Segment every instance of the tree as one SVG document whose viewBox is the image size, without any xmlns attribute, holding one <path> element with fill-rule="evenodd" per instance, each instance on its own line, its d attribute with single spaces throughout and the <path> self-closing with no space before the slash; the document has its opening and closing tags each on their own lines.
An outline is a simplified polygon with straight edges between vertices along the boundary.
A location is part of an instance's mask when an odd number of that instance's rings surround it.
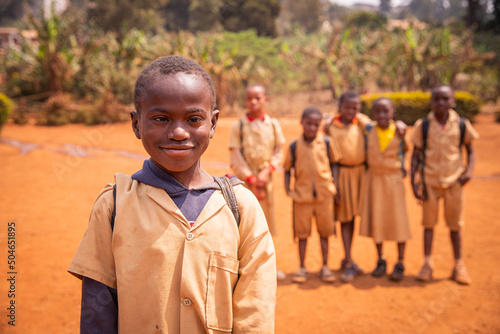
<svg viewBox="0 0 500 334">
<path fill-rule="evenodd" d="M 134 28 L 146 31 L 157 31 L 162 27 L 163 21 L 160 10 L 162 6 L 166 4 L 168 0 L 162 0 L 158 1 L 152 0 L 94 0 L 93 5 L 89 7 L 87 15 L 89 21 L 107 32 L 115 32 L 121 38 L 129 30 Z"/>
<path fill-rule="evenodd" d="M 282 20 L 285 27 L 286 33 L 293 33 L 293 27 L 298 26 L 302 27 L 307 34 L 315 32 L 320 28 L 325 6 L 321 0 L 309 0 L 305 1 L 285 0 L 281 3 L 280 17 Z"/>
<path fill-rule="evenodd" d="M 224 29 L 230 31 L 239 31 L 251 29 L 255 29 L 259 36 L 276 36 L 276 31 L 275 22 L 280 10 L 280 3 L 276 0 L 224 0 L 221 8 L 219 12 L 222 24 Z"/>
<path fill-rule="evenodd" d="M 466 21 L 466 25 L 469 27 L 476 25 L 476 26 L 480 24 L 481 21 L 480 14 L 481 5 L 480 0 L 469 0 L 467 1 L 468 5 L 467 8 Z"/>
<path fill-rule="evenodd" d="M 387 15 L 390 13 L 391 9 L 391 0 L 380 0 L 379 11 L 381 13 Z"/>
</svg>

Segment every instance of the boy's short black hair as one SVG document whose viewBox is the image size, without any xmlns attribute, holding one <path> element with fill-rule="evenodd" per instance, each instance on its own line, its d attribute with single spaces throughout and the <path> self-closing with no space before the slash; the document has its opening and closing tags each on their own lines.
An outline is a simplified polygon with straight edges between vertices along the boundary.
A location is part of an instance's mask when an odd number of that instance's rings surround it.
<svg viewBox="0 0 500 334">
<path fill-rule="evenodd" d="M 442 88 L 446 88 L 450 89 L 450 90 L 452 94 L 453 99 L 455 94 L 454 90 L 450 85 L 444 84 L 439 84 L 437 85 L 432 87 L 431 92 L 431 98 L 433 97 L 436 91 Z"/>
<path fill-rule="evenodd" d="M 372 104 L 372 108 L 378 103 L 385 100 L 389 102 L 393 109 L 395 109 L 395 107 L 394 103 L 392 99 L 388 97 L 381 97 L 376 99 L 375 99 Z"/>
<path fill-rule="evenodd" d="M 322 117 L 322 113 L 321 112 L 318 108 L 314 107 L 308 107 L 304 109 L 302 113 L 301 120 L 302 120 L 305 118 L 310 116 L 311 115 L 316 114 Z"/>
<path fill-rule="evenodd" d="M 216 96 L 214 84 L 210 76 L 206 71 L 206 70 L 193 60 L 180 56 L 170 55 L 172 56 L 167 56 L 157 59 L 144 68 L 136 80 L 134 91 L 134 100 L 135 108 L 138 109 L 139 103 L 145 89 L 147 89 L 153 80 L 155 80 L 157 75 L 164 75 L 162 76 L 174 75 L 178 73 L 183 73 L 197 75 L 203 78 L 207 84 L 212 96 L 212 100 L 211 109 L 214 110 L 216 106 Z"/>
<path fill-rule="evenodd" d="M 338 102 L 339 104 L 340 105 L 344 100 L 349 99 L 360 99 L 360 94 L 355 90 L 348 90 L 341 95 Z"/>
</svg>

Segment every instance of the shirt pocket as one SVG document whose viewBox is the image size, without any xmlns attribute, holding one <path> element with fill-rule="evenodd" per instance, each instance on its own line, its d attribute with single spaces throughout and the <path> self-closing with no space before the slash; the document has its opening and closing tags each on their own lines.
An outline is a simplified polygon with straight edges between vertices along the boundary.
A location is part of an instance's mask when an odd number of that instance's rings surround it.
<svg viewBox="0 0 500 334">
<path fill-rule="evenodd" d="M 232 298 L 234 287 L 238 278 L 239 260 L 213 252 L 210 258 L 207 287 L 206 318 L 207 328 L 227 332 L 232 332 L 233 322 L 233 315 Z"/>
</svg>

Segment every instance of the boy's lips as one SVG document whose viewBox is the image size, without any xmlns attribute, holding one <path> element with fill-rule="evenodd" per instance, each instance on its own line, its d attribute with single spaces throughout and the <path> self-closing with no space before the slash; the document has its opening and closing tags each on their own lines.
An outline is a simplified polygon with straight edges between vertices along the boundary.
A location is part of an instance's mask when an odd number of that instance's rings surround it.
<svg viewBox="0 0 500 334">
<path fill-rule="evenodd" d="M 168 155 L 173 156 L 184 156 L 188 154 L 195 147 L 192 145 L 167 145 L 163 146 L 160 146 L 161 149 L 165 151 Z"/>
</svg>

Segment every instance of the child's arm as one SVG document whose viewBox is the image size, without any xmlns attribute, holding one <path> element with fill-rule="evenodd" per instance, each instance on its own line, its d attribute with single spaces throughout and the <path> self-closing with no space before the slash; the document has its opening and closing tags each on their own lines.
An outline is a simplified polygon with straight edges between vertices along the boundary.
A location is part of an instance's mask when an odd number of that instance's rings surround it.
<svg viewBox="0 0 500 334">
<path fill-rule="evenodd" d="M 81 310 L 80 333 L 84 334 L 88 333 L 93 334 L 105 333 L 108 334 L 118 333 L 118 308 L 112 295 L 110 288 L 103 284 L 87 277 L 82 277 L 82 291 Z"/>
<path fill-rule="evenodd" d="M 413 193 L 416 198 L 420 200 L 424 200 L 424 199 L 423 195 L 419 193 L 419 188 L 415 181 L 415 176 L 417 172 L 417 168 L 419 163 L 420 163 L 421 156 L 423 155 L 423 151 L 419 148 L 415 146 L 412 154 L 410 175 Z"/>
<path fill-rule="evenodd" d="M 286 193 L 289 197 L 291 195 L 290 182 L 291 176 L 291 172 L 289 171 L 285 171 L 284 176 L 284 184 Z"/>
<path fill-rule="evenodd" d="M 340 167 L 338 163 L 334 163 L 331 167 L 333 178 L 334 184 L 336 189 L 336 193 L 334 197 L 334 202 L 335 204 L 339 204 L 340 200 L 340 196 L 341 196 L 338 185 L 339 173 L 339 169 Z"/>
<path fill-rule="evenodd" d="M 252 185 L 258 180 L 253 174 L 249 165 L 241 153 L 240 149 L 234 148 L 230 148 L 230 155 L 231 167 L 235 175 L 250 185 Z"/>
<path fill-rule="evenodd" d="M 271 236 L 269 232 L 264 214 L 257 200 L 244 188 L 240 188 L 237 194 L 238 202 L 240 206 L 241 222 L 239 229 L 240 233 L 240 243 L 238 252 L 239 268 L 239 278 L 233 293 L 233 333 L 274 333 L 275 310 L 277 282 L 275 252 Z"/>
<path fill-rule="evenodd" d="M 273 153 L 269 161 L 269 166 L 260 171 L 257 176 L 257 187 L 265 187 L 268 182 L 270 177 L 276 166 L 280 165 L 283 159 L 283 151 L 281 146 L 285 143 L 285 139 L 280 125 L 278 121 L 272 118 L 272 125 L 274 129 L 274 144 Z"/>
<path fill-rule="evenodd" d="M 467 153 L 467 169 L 465 173 L 458 179 L 462 186 L 469 182 L 472 177 L 473 172 L 475 167 L 476 154 L 473 148 L 472 142 L 467 143 L 465 146 Z"/>
</svg>

